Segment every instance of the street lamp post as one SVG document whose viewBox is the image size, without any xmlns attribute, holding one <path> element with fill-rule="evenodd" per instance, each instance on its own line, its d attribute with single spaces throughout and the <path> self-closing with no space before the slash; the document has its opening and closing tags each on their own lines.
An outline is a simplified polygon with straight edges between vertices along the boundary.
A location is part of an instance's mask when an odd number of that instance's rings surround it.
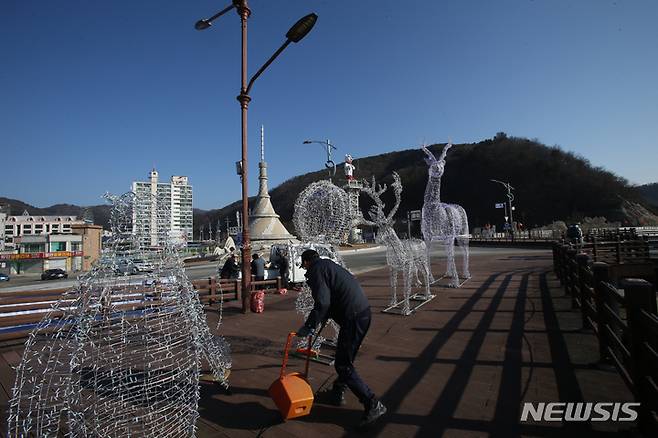
<svg viewBox="0 0 658 438">
<path fill-rule="evenodd" d="M 327 154 L 327 160 L 325 164 L 329 172 L 330 180 L 335 176 L 336 172 L 336 165 L 332 158 L 332 150 L 338 149 L 332 144 L 331 144 L 329 138 L 325 141 L 313 140 L 307 140 L 303 141 L 303 144 L 310 144 L 315 143 L 323 145 Z"/>
<path fill-rule="evenodd" d="M 510 232 L 514 237 L 513 216 L 513 209 L 512 202 L 514 198 L 512 191 L 514 189 L 509 182 L 503 182 L 495 179 L 491 179 L 490 181 L 498 183 L 502 185 L 506 188 L 509 208 L 509 218 Z"/>
<path fill-rule="evenodd" d="M 208 19 L 199 20 L 195 25 L 196 30 L 203 30 L 209 28 L 215 19 L 235 8 L 241 20 L 242 49 L 241 60 L 241 84 L 240 93 L 237 98 L 241 108 L 241 150 L 242 154 L 240 172 L 242 187 L 242 277 L 242 312 L 246 313 L 248 305 L 248 293 L 251 287 L 251 246 L 249 230 L 248 191 L 248 167 L 247 116 L 248 106 L 251 99 L 249 94 L 254 82 L 261 74 L 291 42 L 299 42 L 310 32 L 317 20 L 317 15 L 313 13 L 307 15 L 296 22 L 286 33 L 286 40 L 247 83 L 247 21 L 251 13 L 247 0 L 233 0 L 231 4 Z"/>
</svg>

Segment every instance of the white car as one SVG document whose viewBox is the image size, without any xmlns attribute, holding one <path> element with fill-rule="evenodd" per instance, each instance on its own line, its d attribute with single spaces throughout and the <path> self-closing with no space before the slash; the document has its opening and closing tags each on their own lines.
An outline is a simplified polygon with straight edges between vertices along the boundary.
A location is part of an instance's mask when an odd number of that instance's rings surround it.
<svg viewBox="0 0 658 438">
<path fill-rule="evenodd" d="M 305 275 L 306 271 L 302 267 L 301 258 L 301 254 L 308 249 L 312 249 L 318 252 L 321 258 L 329 259 L 339 264 L 337 250 L 332 246 L 327 244 L 311 243 L 304 244 L 276 244 L 271 247 L 270 252 L 270 261 L 272 266 L 276 266 L 284 253 L 285 253 L 288 260 L 288 267 L 289 283 L 293 285 L 300 285 L 306 281 Z M 267 269 L 265 279 L 279 277 L 279 271 L 275 268 Z"/>
<path fill-rule="evenodd" d="M 115 271 L 119 274 L 129 275 L 148 272 L 153 272 L 154 268 L 153 264 L 150 263 L 141 259 L 121 259 L 116 263 Z"/>
</svg>

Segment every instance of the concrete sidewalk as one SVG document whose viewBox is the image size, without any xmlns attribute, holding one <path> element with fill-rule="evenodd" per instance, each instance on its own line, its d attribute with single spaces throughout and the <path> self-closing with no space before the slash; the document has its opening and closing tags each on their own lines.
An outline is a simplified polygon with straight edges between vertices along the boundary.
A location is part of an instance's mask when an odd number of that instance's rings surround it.
<svg viewBox="0 0 658 438">
<path fill-rule="evenodd" d="M 334 437 L 349 436 L 434 437 L 597 436 L 630 432 L 633 423 L 555 423 L 519 423 L 522 402 L 593 401 L 631 401 L 632 396 L 616 372 L 609 368 L 599 369 L 592 365 L 597 359 L 597 344 L 593 333 L 579 331 L 579 313 L 570 309 L 570 301 L 563 294 L 550 270 L 552 262 L 550 252 L 519 252 L 515 254 L 472 258 L 473 278 L 460 289 L 432 287 L 438 297 L 409 317 L 379 313 L 388 303 L 388 273 L 383 269 L 358 276 L 373 306 L 373 323 L 357 360 L 357 370 L 390 410 L 383 421 L 365 433 L 356 431 L 353 426 L 361 419 L 362 407 L 350 393 L 347 406 L 340 408 L 316 401 L 309 416 L 283 423 L 266 389 L 278 376 L 286 334 L 300 325 L 303 319 L 294 312 L 294 296 L 267 295 L 265 313 L 242 316 L 233 305 L 227 306 L 221 332 L 233 345 L 232 395 L 228 395 L 212 384 L 203 383 L 198 436 L 265 437 Z M 316 392 L 328 388 L 335 377 L 334 368 L 313 363 L 310 372 L 310 381 Z M 303 370 L 303 361 L 293 358 L 289 370 Z M 208 314 L 210 326 L 216 325 L 216 315 Z"/>
</svg>

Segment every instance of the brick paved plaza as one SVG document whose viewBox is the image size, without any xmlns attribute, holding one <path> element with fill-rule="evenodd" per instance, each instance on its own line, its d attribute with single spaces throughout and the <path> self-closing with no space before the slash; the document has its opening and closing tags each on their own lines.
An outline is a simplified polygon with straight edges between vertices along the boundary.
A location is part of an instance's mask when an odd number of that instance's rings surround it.
<svg viewBox="0 0 658 438">
<path fill-rule="evenodd" d="M 385 268 L 357 276 L 373 306 L 373 322 L 357 361 L 357 369 L 390 410 L 384 420 L 365 434 L 354 429 L 362 413 L 362 407 L 351 393 L 346 407 L 338 408 L 316 401 L 309 416 L 283 423 L 267 392 L 268 386 L 278 375 L 284 341 L 288 332 L 297 328 L 303 320 L 294 311 L 295 295 L 267 295 L 265 313 L 242 316 L 235 304 L 226 307 L 222 332 L 233 344 L 232 395 L 227 395 L 211 384 L 203 384 L 199 426 L 199 436 L 330 437 L 350 436 L 433 437 L 447 436 L 500 437 L 529 436 L 616 436 L 620 423 L 573 423 L 563 430 L 560 423 L 519 423 L 521 401 L 630 401 L 633 397 L 613 368 L 595 366 L 598 356 L 596 339 L 592 333 L 580 331 L 580 314 L 570 309 L 570 303 L 551 271 L 552 261 L 550 251 L 520 250 L 513 254 L 477 256 L 472 258 L 472 279 L 460 289 L 433 287 L 436 298 L 409 317 L 380 313 L 388 304 L 388 275 Z M 329 387 L 335 376 L 333 367 L 312 363 L 309 379 L 315 391 Z M 304 362 L 294 358 L 289 365 L 301 370 Z M 435 260 L 433 272 L 441 272 L 440 260 Z M 216 325 L 216 316 L 208 314 L 211 326 Z M 633 424 L 621 423 L 621 429 L 632 429 Z"/>
<path fill-rule="evenodd" d="M 373 307 L 373 322 L 357 360 L 357 369 L 390 410 L 383 420 L 367 432 L 354 430 L 363 410 L 352 394 L 347 394 L 347 405 L 339 408 L 328 405 L 318 395 L 310 416 L 283 422 L 267 393 L 270 383 L 278 377 L 284 343 L 288 332 L 297 328 L 303 320 L 295 311 L 295 292 L 284 295 L 266 295 L 265 313 L 241 315 L 238 302 L 225 303 L 223 323 L 219 332 L 232 343 L 233 363 L 230 394 L 211 382 L 202 382 L 197 435 L 201 437 L 293 437 L 308 438 L 353 436 L 412 437 L 617 436 L 621 434 L 633 436 L 634 423 L 571 423 L 563 428 L 561 423 L 519 422 L 522 401 L 550 402 L 561 401 L 631 401 L 632 396 L 617 373 L 612 368 L 595 365 L 599 354 L 593 333 L 580 331 L 580 314 L 570 309 L 570 303 L 551 271 L 552 261 L 550 251 L 520 249 L 516 252 L 474 256 L 471 260 L 473 278 L 460 289 L 433 287 L 436 298 L 409 317 L 379 312 L 388 304 L 388 274 L 385 268 L 357 275 Z M 6 428 L 6 406 L 14 377 L 12 368 L 20 358 L 22 347 L 15 342 L 2 346 L 3 434 Z M 315 392 L 329 387 L 335 375 L 333 367 L 312 363 L 309 380 Z M 289 370 L 302 370 L 303 360 L 292 358 Z M 214 310 L 207 313 L 210 326 L 214 329 L 218 320 Z M 439 273 L 444 265 L 437 258 L 432 271 Z"/>
</svg>

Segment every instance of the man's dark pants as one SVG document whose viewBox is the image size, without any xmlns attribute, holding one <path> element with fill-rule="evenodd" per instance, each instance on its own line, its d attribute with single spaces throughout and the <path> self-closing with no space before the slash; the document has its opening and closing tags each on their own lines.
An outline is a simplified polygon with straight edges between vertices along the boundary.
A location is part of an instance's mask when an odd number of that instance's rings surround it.
<svg viewBox="0 0 658 438">
<path fill-rule="evenodd" d="M 338 378 L 334 384 L 336 387 L 347 386 L 367 408 L 374 398 L 374 394 L 371 390 L 360 377 L 354 367 L 354 360 L 364 338 L 369 328 L 371 321 L 371 312 L 369 308 L 357 314 L 352 318 L 344 320 L 341 325 L 337 341 L 335 360 L 335 368 L 338 374 Z"/>
</svg>

